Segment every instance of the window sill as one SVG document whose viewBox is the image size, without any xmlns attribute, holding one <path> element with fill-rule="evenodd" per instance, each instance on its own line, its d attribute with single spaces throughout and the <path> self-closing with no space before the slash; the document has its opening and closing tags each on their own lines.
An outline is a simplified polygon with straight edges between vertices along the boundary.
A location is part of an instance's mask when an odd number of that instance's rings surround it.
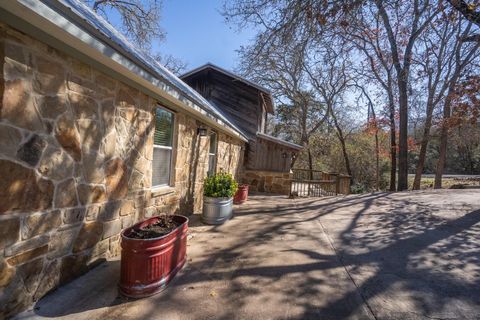
<svg viewBox="0 0 480 320">
<path fill-rule="evenodd" d="M 151 197 L 156 197 L 171 194 L 175 192 L 175 188 L 170 186 L 161 186 L 159 187 L 152 187 L 151 190 Z"/>
</svg>

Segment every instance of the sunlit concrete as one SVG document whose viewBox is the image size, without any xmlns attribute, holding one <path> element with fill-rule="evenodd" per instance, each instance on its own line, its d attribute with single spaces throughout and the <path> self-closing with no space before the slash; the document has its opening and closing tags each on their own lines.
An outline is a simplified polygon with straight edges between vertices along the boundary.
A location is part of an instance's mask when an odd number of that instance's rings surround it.
<svg viewBox="0 0 480 320">
<path fill-rule="evenodd" d="M 224 225 L 215 227 L 203 226 L 195 216 L 191 218 L 187 265 L 165 291 L 149 298 L 132 300 L 118 296 L 116 285 L 119 277 L 119 260 L 109 261 L 80 278 L 47 296 L 26 312 L 20 315 L 18 319 L 112 319 L 428 319 L 432 318 L 477 319 L 480 311 L 480 190 L 443 190 L 425 192 L 381 193 L 314 199 L 290 199 L 280 196 L 259 195 L 251 197 L 247 203 L 235 208 L 235 217 Z"/>
</svg>

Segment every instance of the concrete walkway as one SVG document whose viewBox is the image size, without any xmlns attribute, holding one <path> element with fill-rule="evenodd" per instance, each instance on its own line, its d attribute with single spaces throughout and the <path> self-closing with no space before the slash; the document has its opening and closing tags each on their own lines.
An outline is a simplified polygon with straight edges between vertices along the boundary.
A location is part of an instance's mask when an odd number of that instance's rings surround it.
<svg viewBox="0 0 480 320">
<path fill-rule="evenodd" d="M 165 291 L 147 299 L 129 300 L 118 296 L 116 288 L 119 272 L 119 260 L 105 263 L 73 282 L 57 290 L 40 301 L 29 311 L 19 315 L 18 319 L 261 319 L 479 319 L 480 313 L 480 190 L 443 190 L 437 191 L 391 194 L 383 193 L 322 199 L 301 199 L 291 200 L 276 196 L 255 196 L 245 205 L 236 209 L 236 217 L 221 227 L 201 226 L 196 216 L 192 219 L 188 251 L 188 264 Z"/>
</svg>

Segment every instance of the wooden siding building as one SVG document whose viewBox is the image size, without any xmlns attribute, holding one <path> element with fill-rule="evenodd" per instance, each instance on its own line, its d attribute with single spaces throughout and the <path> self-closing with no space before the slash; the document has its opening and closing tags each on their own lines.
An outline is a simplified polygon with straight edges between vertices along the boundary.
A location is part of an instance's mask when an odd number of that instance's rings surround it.
<svg viewBox="0 0 480 320">
<path fill-rule="evenodd" d="M 292 162 L 302 146 L 266 134 L 267 119 L 269 114 L 274 114 L 274 108 L 272 96 L 268 89 L 262 87 L 250 81 L 212 64 L 208 63 L 185 74 L 181 78 L 213 105 L 241 130 L 248 139 L 245 155 L 245 166 L 247 170 L 254 170 L 284 172 L 290 172 Z"/>
</svg>

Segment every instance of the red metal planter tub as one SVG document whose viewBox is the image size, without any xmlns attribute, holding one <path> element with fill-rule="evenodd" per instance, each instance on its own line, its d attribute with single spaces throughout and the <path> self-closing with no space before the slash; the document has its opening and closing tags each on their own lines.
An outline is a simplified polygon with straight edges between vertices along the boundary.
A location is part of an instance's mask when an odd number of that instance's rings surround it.
<svg viewBox="0 0 480 320">
<path fill-rule="evenodd" d="M 134 298 L 146 297 L 154 294 L 160 292 L 183 266 L 186 260 L 186 251 L 188 222 L 188 218 L 180 215 L 176 215 L 172 218 L 181 225 L 165 236 L 149 239 L 135 239 L 127 237 L 134 229 L 138 229 L 158 221 L 159 217 L 153 217 L 128 228 L 122 232 L 121 275 L 119 286 L 120 291 L 123 295 Z"/>
<path fill-rule="evenodd" d="M 233 199 L 234 204 L 240 204 L 244 203 L 247 199 L 248 198 L 248 194 L 249 186 L 247 185 L 240 185 L 234 197 L 234 201 Z"/>
</svg>

